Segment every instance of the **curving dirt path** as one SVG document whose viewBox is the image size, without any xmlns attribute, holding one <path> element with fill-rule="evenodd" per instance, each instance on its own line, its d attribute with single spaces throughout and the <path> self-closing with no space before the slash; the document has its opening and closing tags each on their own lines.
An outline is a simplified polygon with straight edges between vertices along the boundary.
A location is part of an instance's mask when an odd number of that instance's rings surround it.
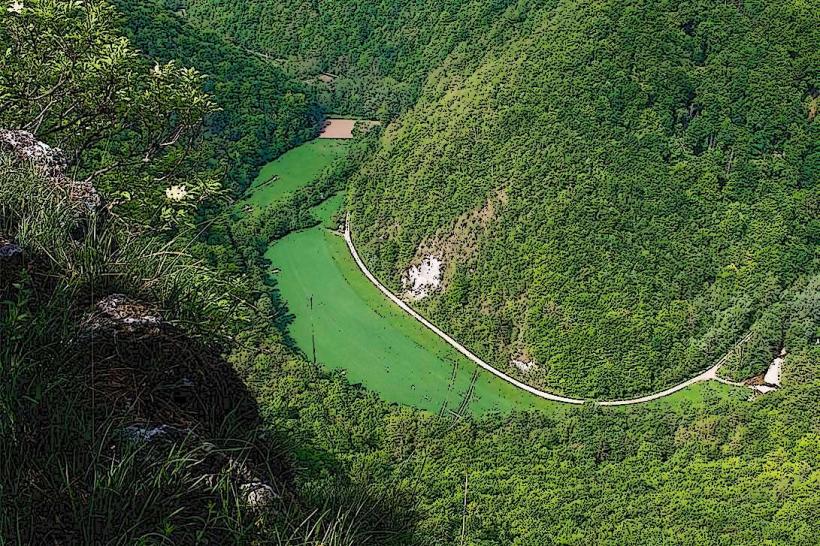
<svg viewBox="0 0 820 546">
<path fill-rule="evenodd" d="M 344 238 L 352 256 L 358 267 L 371 283 L 393 302 L 417 321 L 432 331 L 463 355 L 482 368 L 519 388 L 539 397 L 561 403 L 580 405 L 588 400 L 567 397 L 547 392 L 528 385 L 486 363 L 472 352 L 418 313 L 386 287 L 371 273 L 360 257 L 352 240 L 349 215 L 345 222 Z M 699 382 L 713 380 L 737 386 L 743 386 L 741 384 L 722 379 L 717 376 L 718 369 L 723 365 L 730 354 L 740 345 L 749 339 L 750 334 L 747 334 L 725 355 L 713 366 L 696 376 L 662 391 L 637 398 L 623 400 L 601 401 L 597 403 L 603 406 L 616 406 L 640 404 L 650 402 L 670 395 Z"/>
</svg>

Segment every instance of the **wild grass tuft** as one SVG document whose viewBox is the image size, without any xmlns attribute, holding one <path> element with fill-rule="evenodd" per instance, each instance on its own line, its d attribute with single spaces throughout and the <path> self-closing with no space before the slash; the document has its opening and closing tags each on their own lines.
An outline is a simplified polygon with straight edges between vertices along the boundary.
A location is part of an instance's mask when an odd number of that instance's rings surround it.
<svg viewBox="0 0 820 546">
<path fill-rule="evenodd" d="M 230 283 L 215 279 L 185 252 L 180 240 L 141 235 L 107 212 L 78 211 L 63 192 L 34 167 L 15 163 L 0 155 L 0 233 L 24 248 L 25 264 L 11 285 L 0 284 L 0 454 L 0 543 L 28 544 L 32 543 L 135 544 L 234 543 L 255 529 L 227 476 L 203 479 L 205 458 L 242 459 L 243 454 L 198 441 L 178 441 L 170 445 L 128 441 L 121 434 L 133 417 L 100 402 L 90 364 L 95 358 L 93 344 L 81 342 L 84 322 L 96 301 L 109 294 L 122 292 L 154 304 L 183 330 L 211 341 L 225 332 L 226 317 L 238 300 Z"/>
</svg>

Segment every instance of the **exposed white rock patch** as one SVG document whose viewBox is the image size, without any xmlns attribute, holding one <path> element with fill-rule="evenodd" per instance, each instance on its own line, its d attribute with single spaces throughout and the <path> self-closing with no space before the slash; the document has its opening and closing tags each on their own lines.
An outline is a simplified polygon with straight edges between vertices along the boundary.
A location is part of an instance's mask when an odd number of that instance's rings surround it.
<svg viewBox="0 0 820 546">
<path fill-rule="evenodd" d="M 242 483 L 239 487 L 246 503 L 253 509 L 261 509 L 271 504 L 276 499 L 281 498 L 271 486 L 263 482 L 251 482 L 249 483 Z"/>
<path fill-rule="evenodd" d="M 82 206 L 92 212 L 102 207 L 102 200 L 91 182 L 74 180 L 66 175 L 68 164 L 67 158 L 61 149 L 49 146 L 37 140 L 32 133 L 25 131 L 0 129 L 0 151 L 10 153 L 20 161 L 28 161 L 39 167 L 54 184 L 67 192 L 72 202 Z"/>
<path fill-rule="evenodd" d="M 0 143 L 4 149 L 11 151 L 21 160 L 28 160 L 48 170 L 50 174 L 62 174 L 68 164 L 61 149 L 51 147 L 35 138 L 32 133 L 26 131 L 6 130 L 0 130 Z"/>
<path fill-rule="evenodd" d="M 528 373 L 537 367 L 535 362 L 516 359 L 512 359 L 509 363 L 523 373 Z"/>
<path fill-rule="evenodd" d="M 126 437 L 135 442 L 149 442 L 157 438 L 166 438 L 170 436 L 176 436 L 188 434 L 191 431 L 184 431 L 168 425 L 162 425 L 150 427 L 148 426 L 132 425 L 125 428 L 124 430 Z"/>
<path fill-rule="evenodd" d="M 149 324 L 157 324 L 163 321 L 160 314 L 146 305 L 131 299 L 122 294 L 113 294 L 101 300 L 97 304 L 97 308 L 101 313 L 114 320 L 119 321 L 126 325 Z"/>
<path fill-rule="evenodd" d="M 410 267 L 402 278 L 402 284 L 405 290 L 405 295 L 414 300 L 421 300 L 437 290 L 438 290 L 441 284 L 442 270 L 442 262 L 438 257 L 430 255 L 425 257 L 419 265 Z"/>
<path fill-rule="evenodd" d="M 769 385 L 780 386 L 780 378 L 782 366 L 785 359 L 786 352 L 784 348 L 778 357 L 775 358 L 770 365 L 764 376 L 764 383 Z"/>
<path fill-rule="evenodd" d="M 752 387 L 757 393 L 764 394 L 777 390 L 780 386 L 780 379 L 782 367 L 786 356 L 785 347 L 776 358 L 775 357 L 764 375 L 762 384 L 754 385 Z"/>
<path fill-rule="evenodd" d="M 250 467 L 243 462 L 230 458 L 227 466 L 231 475 L 238 485 L 241 496 L 248 506 L 256 510 L 265 508 L 272 504 L 275 499 L 279 499 L 280 495 L 278 494 L 270 483 L 259 475 Z"/>
</svg>

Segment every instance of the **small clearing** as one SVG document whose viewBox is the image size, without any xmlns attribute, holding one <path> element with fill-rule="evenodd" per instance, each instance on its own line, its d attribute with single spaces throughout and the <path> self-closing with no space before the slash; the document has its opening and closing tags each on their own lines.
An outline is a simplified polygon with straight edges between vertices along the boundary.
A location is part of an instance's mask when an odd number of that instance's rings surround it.
<svg viewBox="0 0 820 546">
<path fill-rule="evenodd" d="M 261 209 L 284 198 L 313 181 L 338 158 L 346 154 L 349 143 L 341 141 L 325 140 L 313 140 L 291 150 L 264 166 L 249 188 L 247 197 L 238 205 L 244 214 L 252 213 L 254 209 Z"/>
<path fill-rule="evenodd" d="M 352 139 L 354 128 L 358 125 L 361 130 L 367 130 L 375 125 L 379 125 L 378 121 L 347 119 L 337 119 L 327 119 L 318 137 L 321 139 Z"/>
</svg>

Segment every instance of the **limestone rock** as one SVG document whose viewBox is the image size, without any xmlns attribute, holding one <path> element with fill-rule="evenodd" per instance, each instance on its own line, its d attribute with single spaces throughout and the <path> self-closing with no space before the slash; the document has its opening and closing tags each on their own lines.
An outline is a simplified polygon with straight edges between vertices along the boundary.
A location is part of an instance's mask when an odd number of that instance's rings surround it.
<svg viewBox="0 0 820 546">
<path fill-rule="evenodd" d="M 25 131 L 0 129 L 0 149 L 12 153 L 19 161 L 30 161 L 43 169 L 50 177 L 61 178 L 65 176 L 65 170 L 67 166 L 67 162 L 61 149 L 51 147 L 44 143 L 39 141 L 29 132 Z"/>
<path fill-rule="evenodd" d="M 129 327 L 133 327 L 159 325 L 163 322 L 163 317 L 157 310 L 146 304 L 133 300 L 122 294 L 113 294 L 97 302 L 96 306 L 101 318 L 109 321 Z"/>
<path fill-rule="evenodd" d="M 54 183 L 56 187 L 66 192 L 70 200 L 78 206 L 88 211 L 94 211 L 102 207 L 102 200 L 93 185 L 89 182 L 74 180 L 65 175 L 68 164 L 64 153 L 58 148 L 51 147 L 40 141 L 28 131 L 0 129 L 0 150 L 10 154 L 20 161 L 28 161 L 40 168 L 46 177 Z"/>
<path fill-rule="evenodd" d="M 256 510 L 260 510 L 270 505 L 273 501 L 279 497 L 270 485 L 263 482 L 242 483 L 239 488 L 247 505 Z"/>
<path fill-rule="evenodd" d="M 412 266 L 407 270 L 402 278 L 402 284 L 405 289 L 405 296 L 414 300 L 420 300 L 426 297 L 440 288 L 442 277 L 442 261 L 436 256 L 431 255 L 424 257 L 420 264 Z"/>
<path fill-rule="evenodd" d="M 522 358 L 518 359 L 514 359 L 510 360 L 510 364 L 522 373 L 526 374 L 537 368 L 537 366 L 534 361 L 529 360 Z"/>
</svg>

